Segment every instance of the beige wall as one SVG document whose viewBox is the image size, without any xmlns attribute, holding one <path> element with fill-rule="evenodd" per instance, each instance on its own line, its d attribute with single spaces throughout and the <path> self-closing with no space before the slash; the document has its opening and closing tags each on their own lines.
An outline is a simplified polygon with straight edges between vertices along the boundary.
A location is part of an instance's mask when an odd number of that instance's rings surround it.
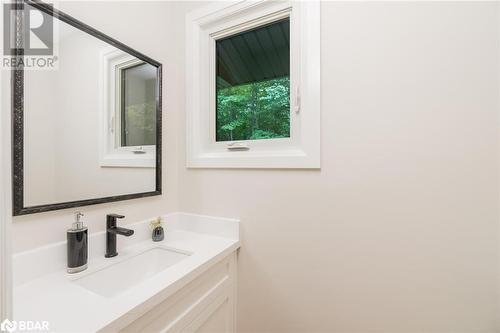
<svg viewBox="0 0 500 333">
<path fill-rule="evenodd" d="M 499 54 L 498 3 L 324 2 L 322 6 L 322 170 L 189 170 L 185 168 L 184 109 L 184 11 L 196 4 L 168 2 L 143 3 L 123 2 L 118 6 L 107 3 L 76 4 L 72 13 L 80 19 L 164 63 L 164 196 L 82 208 L 92 231 L 103 230 L 105 212 L 125 213 L 128 222 L 178 209 L 196 213 L 241 217 L 243 246 L 240 253 L 238 323 L 240 331 L 257 332 L 328 331 L 333 332 L 491 332 L 500 330 L 498 319 L 498 220 L 498 87 Z M 17 251 L 64 238 L 74 209 L 16 218 L 14 244 Z"/>
<path fill-rule="evenodd" d="M 179 184 L 181 209 L 206 214 L 241 217 L 243 244 L 239 259 L 239 293 L 238 324 L 240 331 L 257 332 L 328 331 L 341 332 L 491 332 L 500 330 L 498 322 L 498 157 L 499 59 L 498 4 L 492 3 L 324 2 L 322 6 L 322 101 L 322 166 L 321 171 L 247 170 L 186 170 L 181 159 Z M 183 138 L 180 153 L 185 151 Z"/>
</svg>

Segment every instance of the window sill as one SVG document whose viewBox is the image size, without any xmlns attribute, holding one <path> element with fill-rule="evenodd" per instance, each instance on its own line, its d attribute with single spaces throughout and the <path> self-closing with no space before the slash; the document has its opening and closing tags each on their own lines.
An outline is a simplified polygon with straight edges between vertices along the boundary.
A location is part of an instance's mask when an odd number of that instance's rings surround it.
<svg viewBox="0 0 500 333">
<path fill-rule="evenodd" d="M 100 167 L 115 167 L 136 168 L 156 168 L 156 161 L 154 156 L 148 157 L 126 156 L 122 154 L 117 155 L 108 155 L 100 159 L 100 164 L 99 162 Z"/>
<path fill-rule="evenodd" d="M 313 156 L 307 154 L 304 150 L 296 148 L 289 148 L 287 149 L 274 150 L 240 151 L 234 151 L 202 152 L 198 154 L 193 154 L 188 158 L 187 165 L 188 168 L 292 168 L 296 169 L 307 168 L 320 168 L 319 152 Z"/>
</svg>

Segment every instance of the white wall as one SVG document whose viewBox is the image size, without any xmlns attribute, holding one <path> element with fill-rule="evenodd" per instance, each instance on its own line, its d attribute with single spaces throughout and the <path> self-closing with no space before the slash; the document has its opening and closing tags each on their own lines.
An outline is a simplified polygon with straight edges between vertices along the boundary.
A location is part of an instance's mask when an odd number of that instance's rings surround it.
<svg viewBox="0 0 500 333">
<path fill-rule="evenodd" d="M 321 331 L 328 332 L 498 332 L 498 261 L 499 228 L 498 197 L 499 22 L 498 3 L 324 2 L 322 6 L 322 101 L 322 171 L 248 170 L 186 170 L 181 159 L 179 184 L 181 209 L 206 214 L 242 217 L 243 246 L 239 258 L 239 295 L 238 324 L 240 331 L 265 332 Z M 184 139 L 179 150 L 184 153 Z"/>
<path fill-rule="evenodd" d="M 0 321 L 4 318 L 12 318 L 11 314 L 12 294 L 12 276 L 11 255 L 10 257 L 12 240 L 11 233 L 11 185 L 11 165 L 10 160 L 11 156 L 11 117 L 9 101 L 10 101 L 10 73 L 6 71 L 0 71 L 0 89 L 1 93 L 0 110 L 0 188 L 5 190 L 0 191 L 0 296 Z M 3 34 L 3 17 L 0 17 L 0 34 Z"/>
<path fill-rule="evenodd" d="M 113 49 L 110 45 L 61 21 L 59 25 L 58 69 L 49 71 L 26 71 L 25 76 L 25 102 L 24 109 L 26 130 L 25 135 L 25 206 L 31 206 L 80 200 L 134 193 L 155 191 L 155 168 L 128 168 L 104 167 L 100 166 L 100 135 L 102 123 L 100 83 L 103 79 L 101 64 L 103 53 Z M 71 9 L 73 5 L 69 1 L 60 4 L 62 10 Z"/>
<path fill-rule="evenodd" d="M 156 58 L 164 64 L 164 196 L 83 208 L 92 231 L 103 229 L 105 212 L 125 213 L 130 221 L 179 209 L 197 213 L 242 217 L 243 247 L 240 253 L 238 323 L 240 331 L 263 332 L 321 331 L 326 332 L 491 332 L 500 331 L 498 297 L 499 236 L 498 229 L 498 111 L 499 63 L 498 3 L 326 2 L 322 4 L 322 165 L 321 171 L 283 170 L 189 170 L 185 168 L 184 111 L 184 11 L 196 4 L 168 2 L 123 2 L 118 6 L 107 3 L 75 4 L 72 13 L 83 21 Z M 17 251 L 65 238 L 64 230 L 71 221 L 74 209 L 16 218 L 14 244 Z"/>
<path fill-rule="evenodd" d="M 56 147 L 57 145 L 56 134 L 57 115 L 55 111 L 54 98 L 56 91 L 51 88 L 55 86 L 55 76 L 46 71 L 29 71 L 24 77 L 25 96 L 24 101 L 24 176 L 25 188 L 24 199 L 30 206 L 43 203 L 51 202 L 55 202 L 57 188 L 56 167 Z"/>
</svg>

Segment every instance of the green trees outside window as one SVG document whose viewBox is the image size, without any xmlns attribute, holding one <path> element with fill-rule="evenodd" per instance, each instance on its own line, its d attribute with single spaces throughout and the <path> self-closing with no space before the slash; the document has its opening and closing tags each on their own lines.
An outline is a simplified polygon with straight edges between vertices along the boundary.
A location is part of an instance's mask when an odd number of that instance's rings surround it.
<svg viewBox="0 0 500 333">
<path fill-rule="evenodd" d="M 250 140 L 284 138 L 290 137 L 290 22 L 288 18 L 216 41 L 216 69 L 217 73 L 216 82 L 217 86 L 216 95 L 216 141 Z"/>
<path fill-rule="evenodd" d="M 217 93 L 217 110 L 216 133 L 217 141 L 248 140 L 279 138 L 286 138 L 290 136 L 290 81 L 288 77 L 282 77 L 284 78 L 274 79 L 221 89 Z"/>
</svg>

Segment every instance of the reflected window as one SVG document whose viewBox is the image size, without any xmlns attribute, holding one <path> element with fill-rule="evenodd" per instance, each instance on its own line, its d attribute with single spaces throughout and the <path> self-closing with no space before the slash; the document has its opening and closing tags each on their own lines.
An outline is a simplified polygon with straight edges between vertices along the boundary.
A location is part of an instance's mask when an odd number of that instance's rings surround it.
<svg viewBox="0 0 500 333">
<path fill-rule="evenodd" d="M 156 68 L 148 64 L 141 63 L 127 68 L 122 68 L 120 72 L 121 80 L 121 92 L 120 137 L 118 141 L 122 147 L 155 145 L 156 141 Z"/>
<path fill-rule="evenodd" d="M 110 49 L 103 53 L 102 64 L 102 86 L 103 90 L 102 97 L 102 130 L 104 134 L 101 138 L 101 159 L 100 166 L 105 167 L 156 167 L 157 114 L 160 74 L 158 68 L 118 49 Z"/>
</svg>

